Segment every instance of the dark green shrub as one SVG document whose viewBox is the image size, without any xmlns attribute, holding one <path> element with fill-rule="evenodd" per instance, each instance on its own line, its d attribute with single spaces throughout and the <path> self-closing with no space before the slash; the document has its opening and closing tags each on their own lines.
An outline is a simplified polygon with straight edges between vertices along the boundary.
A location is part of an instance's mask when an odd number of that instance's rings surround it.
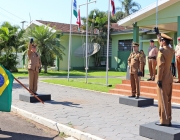
<svg viewBox="0 0 180 140">
<path fill-rule="evenodd" d="M 18 63 L 16 60 L 16 55 L 12 54 L 8 54 L 10 55 L 8 57 L 5 53 L 5 55 L 0 56 L 0 64 L 2 65 L 7 69 L 12 72 L 18 72 L 18 68 L 17 70 L 16 66 Z"/>
</svg>

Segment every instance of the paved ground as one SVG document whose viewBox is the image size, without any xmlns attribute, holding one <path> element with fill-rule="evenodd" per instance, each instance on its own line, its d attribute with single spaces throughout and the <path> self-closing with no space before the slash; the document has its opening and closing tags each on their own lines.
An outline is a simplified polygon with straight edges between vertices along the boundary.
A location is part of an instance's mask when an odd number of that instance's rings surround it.
<svg viewBox="0 0 180 140">
<path fill-rule="evenodd" d="M 13 94 L 13 105 L 20 108 L 44 117 L 58 122 L 82 131 L 98 136 L 107 140 L 147 140 L 149 139 L 139 136 L 139 125 L 150 122 L 157 121 L 158 119 L 158 111 L 157 104 L 151 107 L 137 108 L 120 104 L 119 103 L 119 97 L 115 95 L 110 95 L 94 92 L 78 89 L 61 86 L 56 85 L 52 85 L 44 83 L 39 83 L 39 88 L 38 93 L 48 94 L 52 94 L 52 101 L 47 102 L 43 105 L 44 104 L 38 103 L 32 104 L 20 101 L 18 99 L 20 93 L 30 94 L 21 87 L 16 83 L 14 83 Z M 179 121 L 180 107 L 174 105 L 173 110 L 173 121 Z M 28 83 L 27 79 L 21 79 L 21 81 L 27 85 Z"/>
<path fill-rule="evenodd" d="M 9 140 L 65 140 L 61 138 L 60 139 L 58 132 L 52 130 L 48 128 L 36 123 L 32 121 L 23 119 L 23 118 L 12 113 L 4 113 L 0 112 L 0 126 L 1 130 L 0 131 L 0 139 Z"/>
</svg>

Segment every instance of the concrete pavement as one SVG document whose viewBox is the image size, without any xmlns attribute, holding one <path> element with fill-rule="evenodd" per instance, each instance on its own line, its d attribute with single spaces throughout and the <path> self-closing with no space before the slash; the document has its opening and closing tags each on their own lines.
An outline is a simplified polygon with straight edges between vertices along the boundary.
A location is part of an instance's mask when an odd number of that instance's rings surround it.
<svg viewBox="0 0 180 140">
<path fill-rule="evenodd" d="M 13 105 L 19 108 L 46 118 L 68 126 L 79 130 L 99 137 L 108 140 L 147 140 L 149 139 L 139 136 L 139 125 L 142 124 L 159 120 L 157 104 L 153 106 L 141 108 L 137 108 L 130 106 L 123 105 L 119 104 L 119 96 L 90 91 L 63 86 L 55 85 L 44 83 L 39 83 L 39 87 L 38 94 L 52 94 L 52 101 L 46 102 L 44 105 L 40 103 L 31 104 L 25 102 L 19 101 L 19 94 L 21 93 L 30 94 L 23 89 L 20 85 L 14 82 L 13 93 Z M 180 107 L 175 105 L 174 106 L 172 111 L 173 113 L 173 121 L 179 121 Z M 20 79 L 24 84 L 28 85 L 28 79 Z"/>
</svg>

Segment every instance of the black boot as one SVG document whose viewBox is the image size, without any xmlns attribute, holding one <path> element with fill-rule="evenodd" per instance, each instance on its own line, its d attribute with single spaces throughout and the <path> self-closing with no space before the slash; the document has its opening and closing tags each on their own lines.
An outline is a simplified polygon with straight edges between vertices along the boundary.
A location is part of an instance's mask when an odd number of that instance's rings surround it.
<svg viewBox="0 0 180 140">
<path fill-rule="evenodd" d="M 133 95 L 132 96 L 128 96 L 128 97 L 133 98 L 137 96 Z"/>
</svg>

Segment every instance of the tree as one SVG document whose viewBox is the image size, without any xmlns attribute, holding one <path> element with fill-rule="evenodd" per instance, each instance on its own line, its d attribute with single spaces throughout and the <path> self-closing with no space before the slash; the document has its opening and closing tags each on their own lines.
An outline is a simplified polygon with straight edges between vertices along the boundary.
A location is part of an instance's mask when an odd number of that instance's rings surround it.
<svg viewBox="0 0 180 140">
<path fill-rule="evenodd" d="M 104 48 L 104 51 L 107 43 L 107 34 L 108 18 L 108 12 L 100 11 L 97 9 L 91 11 L 88 17 L 88 28 L 91 35 L 89 38 L 91 39 L 89 39 L 91 43 L 97 43 L 101 46 L 101 50 L 95 54 L 93 55 L 95 62 L 95 66 L 99 66 L 100 64 L 100 60 L 102 56 L 101 57 L 101 52 Z M 115 23 L 119 20 L 114 16 L 113 18 L 111 15 L 110 21 L 111 23 Z M 86 28 L 86 24 L 84 24 L 83 23 L 82 29 L 85 30 Z M 83 22 L 84 23 L 86 23 L 86 18 L 82 18 Z M 110 32 L 112 32 L 112 30 L 110 27 Z M 95 30 L 99 32 L 97 33 L 93 32 L 96 31 Z"/>
<path fill-rule="evenodd" d="M 63 59 L 62 55 L 64 55 L 64 51 L 65 47 L 64 46 L 60 44 L 60 36 L 62 35 L 60 31 L 56 31 L 48 26 L 47 26 L 41 25 L 43 26 L 36 26 L 33 28 L 28 28 L 30 29 L 26 31 L 28 32 L 23 36 L 29 41 L 29 37 L 33 37 L 38 47 L 40 54 L 41 54 L 41 58 L 42 64 L 44 68 L 44 72 L 47 73 L 47 67 L 52 64 L 52 59 L 54 59 L 56 55 L 61 60 Z"/>
<path fill-rule="evenodd" d="M 2 64 L 8 69 L 11 71 L 17 71 L 16 64 L 17 66 L 17 53 L 20 46 L 23 45 L 24 42 L 21 40 L 20 39 L 22 38 L 23 32 L 19 30 L 21 28 L 18 26 L 14 26 L 12 25 L 8 22 L 4 22 L 0 27 L 0 56 L 2 53 L 2 51 L 5 52 L 5 55 L 2 55 L 1 58 L 1 64 Z M 16 53 L 16 55 L 11 54 L 15 51 Z"/>
<path fill-rule="evenodd" d="M 132 0 L 119 0 L 120 4 L 121 4 L 121 8 L 119 7 L 116 9 L 121 11 L 124 12 L 124 16 L 122 17 L 125 17 L 131 15 L 133 13 L 138 11 L 139 9 L 140 11 L 141 5 L 136 2 L 135 2 Z"/>
</svg>

